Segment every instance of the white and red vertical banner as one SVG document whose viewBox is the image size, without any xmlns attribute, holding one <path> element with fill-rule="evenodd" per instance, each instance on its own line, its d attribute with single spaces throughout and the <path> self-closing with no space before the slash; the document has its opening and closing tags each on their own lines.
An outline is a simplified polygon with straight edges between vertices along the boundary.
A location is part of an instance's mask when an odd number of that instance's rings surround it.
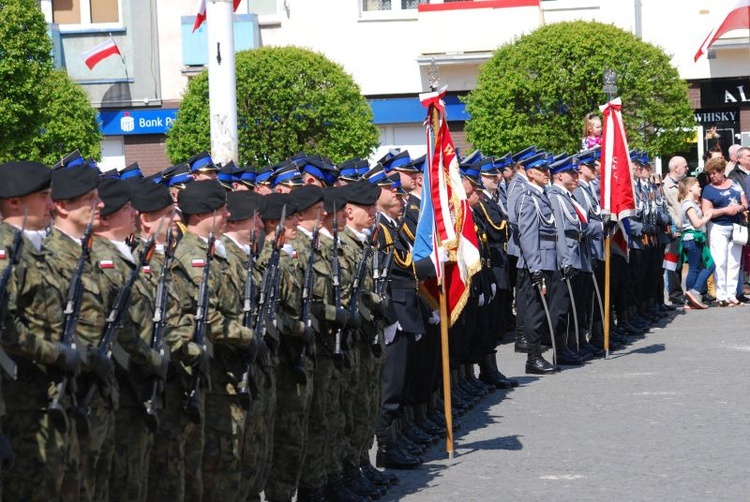
<svg viewBox="0 0 750 502">
<path fill-rule="evenodd" d="M 419 241 L 436 243 L 442 250 L 438 253 L 447 256 L 441 280 L 446 296 L 450 326 L 456 322 L 468 299 L 470 291 L 470 279 L 481 267 L 479 248 L 472 215 L 460 175 L 457 156 L 448 126 L 444 103 L 442 99 L 446 92 L 444 88 L 439 91 L 421 94 L 420 101 L 428 109 L 427 120 L 428 144 L 427 161 L 425 167 L 428 171 L 429 187 L 425 187 L 433 206 L 433 212 L 421 211 L 420 218 L 433 218 L 433 224 L 424 228 L 432 227 L 434 235 Z M 434 299 L 438 297 L 440 284 L 434 280 L 426 283 L 424 288 Z M 422 258 L 414 248 L 414 260 Z M 429 141 L 429 136 L 434 136 L 434 141 Z"/>
<path fill-rule="evenodd" d="M 122 56 L 117 45 L 111 35 L 106 41 L 80 54 L 89 70 L 93 70 L 96 65 L 103 60 L 113 55 L 118 55 Z"/>
<path fill-rule="evenodd" d="M 738 0 L 724 12 L 719 23 L 708 34 L 699 48 L 694 57 L 696 63 L 700 57 L 706 53 L 714 42 L 726 33 L 736 30 L 745 29 L 750 29 L 750 0 Z"/>
</svg>

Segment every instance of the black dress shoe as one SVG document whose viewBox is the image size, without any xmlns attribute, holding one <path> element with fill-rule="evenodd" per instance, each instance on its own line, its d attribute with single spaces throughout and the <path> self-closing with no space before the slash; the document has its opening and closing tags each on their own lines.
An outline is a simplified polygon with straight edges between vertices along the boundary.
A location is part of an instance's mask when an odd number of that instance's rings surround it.
<svg viewBox="0 0 750 502">
<path fill-rule="evenodd" d="M 416 458 L 404 452 L 399 448 L 394 446 L 383 450 L 378 450 L 376 456 L 376 466 L 381 468 L 400 469 L 406 470 L 418 468 L 422 463 Z"/>
<path fill-rule="evenodd" d="M 383 487 L 372 484 L 361 472 L 358 468 L 350 471 L 345 471 L 344 476 L 344 485 L 352 492 L 363 497 L 368 497 L 374 500 L 381 498 L 386 493 L 387 489 Z"/>
<path fill-rule="evenodd" d="M 374 484 L 387 487 L 395 485 L 399 483 L 399 478 L 395 474 L 382 472 L 378 470 L 373 466 L 370 463 L 369 459 L 362 461 L 360 467 L 363 474 Z"/>
<path fill-rule="evenodd" d="M 527 360 L 525 370 L 527 374 L 535 374 L 540 375 L 551 374 L 556 372 L 560 369 L 556 366 L 551 364 L 542 357 L 541 356 L 537 356 Z"/>
<path fill-rule="evenodd" d="M 514 349 L 516 353 L 528 353 L 530 349 L 530 348 L 525 338 L 526 337 L 517 337 L 514 345 Z"/>
<path fill-rule="evenodd" d="M 584 364 L 584 361 L 577 355 L 564 347 L 557 350 L 555 361 L 556 360 L 556 364 L 563 365 L 580 366 Z"/>
</svg>

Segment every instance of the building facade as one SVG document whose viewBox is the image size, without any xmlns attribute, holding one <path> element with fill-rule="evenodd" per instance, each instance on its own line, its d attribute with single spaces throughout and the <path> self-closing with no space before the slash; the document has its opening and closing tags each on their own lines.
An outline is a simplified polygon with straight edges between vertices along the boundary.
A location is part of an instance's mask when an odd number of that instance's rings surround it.
<svg viewBox="0 0 750 502">
<path fill-rule="evenodd" d="M 625 0 L 481 0 L 471 1 L 423 0 L 242 0 L 234 16 L 235 50 L 267 46 L 295 45 L 317 51 L 345 67 L 370 101 L 381 140 L 380 152 L 394 146 L 406 147 L 414 154 L 424 153 L 423 110 L 416 97 L 429 88 L 429 64 L 436 62 L 442 82 L 448 85 L 448 113 L 457 146 L 467 148 L 462 125 L 469 118 L 459 98 L 474 89 L 479 69 L 497 47 L 549 23 L 581 19 L 613 24 L 665 49 L 682 77 L 688 81 L 697 122 L 695 139 L 685 150 L 692 166 L 699 166 L 703 153 L 718 142 L 725 150 L 732 143 L 750 144 L 750 44 L 747 30 L 731 32 L 717 42 L 708 56 L 694 61 L 695 52 L 734 0 Z M 119 168 L 137 160 L 146 171 L 162 169 L 170 164 L 165 154 L 165 134 L 173 121 L 189 78 L 203 70 L 207 60 L 206 35 L 210 20 L 193 33 L 197 4 L 180 0 L 40 0 L 40 5 L 50 24 L 57 63 L 86 89 L 93 105 L 99 109 L 104 136 L 102 165 Z M 112 36 L 124 57 L 109 57 L 90 71 L 78 55 Z M 706 138 L 706 133 L 714 126 L 717 137 Z"/>
</svg>

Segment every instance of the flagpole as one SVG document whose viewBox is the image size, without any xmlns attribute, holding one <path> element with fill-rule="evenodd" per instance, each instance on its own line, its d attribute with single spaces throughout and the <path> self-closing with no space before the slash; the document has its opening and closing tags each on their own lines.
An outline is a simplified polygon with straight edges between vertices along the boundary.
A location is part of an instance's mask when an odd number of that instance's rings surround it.
<svg viewBox="0 0 750 502">
<path fill-rule="evenodd" d="M 605 250 L 604 303 L 604 340 L 605 360 L 609 359 L 610 337 L 610 316 L 611 304 L 610 297 L 611 293 L 610 289 L 611 281 L 611 233 L 605 228 Z M 617 91 L 617 72 L 613 70 L 605 68 L 603 72 L 603 90 L 606 94 L 609 105 Z M 607 201 L 607 208 L 610 208 L 610 201 Z M 607 180 L 608 185 L 612 180 Z"/>
<path fill-rule="evenodd" d="M 445 288 L 445 281 L 443 280 L 440 286 L 440 296 L 439 300 L 440 316 L 441 342 L 443 389 L 444 397 L 444 411 L 446 426 L 446 451 L 449 459 L 453 459 L 454 453 L 452 415 L 451 380 L 450 375 L 449 342 L 448 328 L 450 319 L 447 307 L 447 298 Z M 441 261 L 440 266 L 442 270 L 441 277 L 445 277 L 444 265 Z"/>
</svg>

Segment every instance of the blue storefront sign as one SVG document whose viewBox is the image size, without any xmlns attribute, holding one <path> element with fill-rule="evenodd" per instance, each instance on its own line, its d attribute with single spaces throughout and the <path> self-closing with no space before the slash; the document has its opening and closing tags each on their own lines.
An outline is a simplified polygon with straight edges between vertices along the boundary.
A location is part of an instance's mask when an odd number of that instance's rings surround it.
<svg viewBox="0 0 750 502">
<path fill-rule="evenodd" d="M 134 135 L 157 134 L 165 134 L 172 126 L 176 118 L 178 109 L 166 109 L 146 110 L 133 109 L 129 110 L 103 110 L 99 112 L 99 123 L 102 134 L 106 136 Z"/>
</svg>

